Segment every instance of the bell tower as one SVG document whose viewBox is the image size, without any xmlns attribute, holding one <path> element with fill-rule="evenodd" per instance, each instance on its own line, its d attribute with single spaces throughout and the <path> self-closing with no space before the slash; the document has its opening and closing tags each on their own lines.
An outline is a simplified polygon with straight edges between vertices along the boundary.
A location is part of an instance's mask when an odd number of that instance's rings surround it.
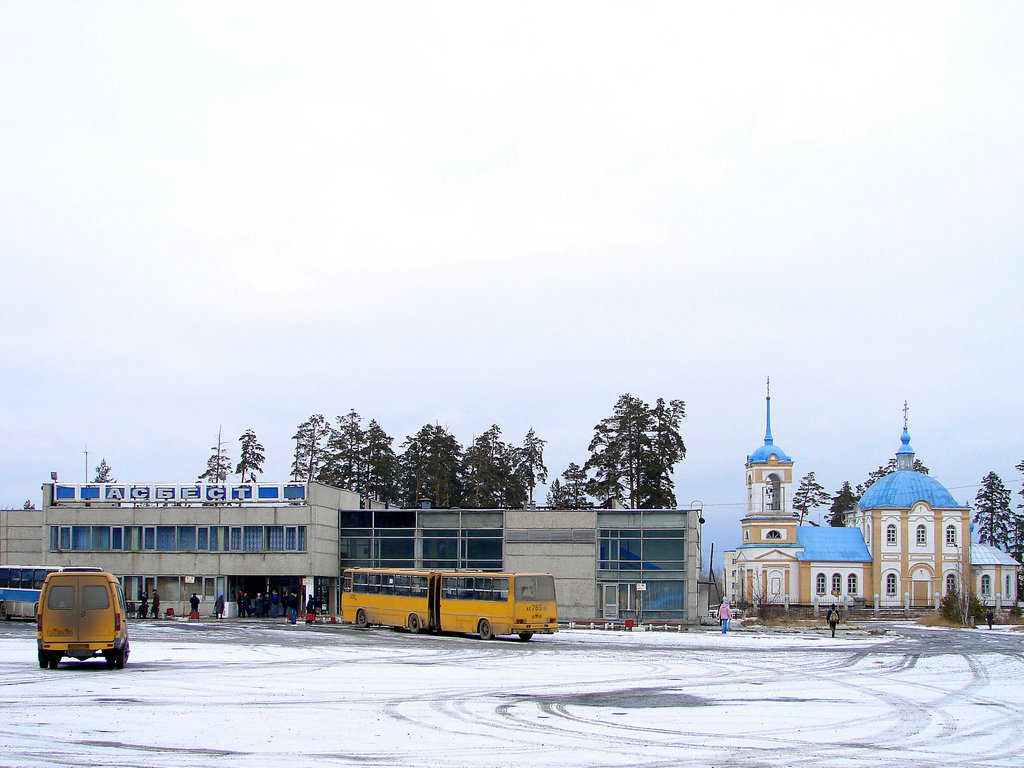
<svg viewBox="0 0 1024 768">
<path fill-rule="evenodd" d="M 794 516 L 792 505 L 793 461 L 783 450 L 774 444 L 771 428 L 770 391 L 770 377 L 766 382 L 766 428 L 764 444 L 748 456 L 745 464 L 747 497 L 746 510 L 746 517 L 765 517 L 786 518 Z"/>
</svg>

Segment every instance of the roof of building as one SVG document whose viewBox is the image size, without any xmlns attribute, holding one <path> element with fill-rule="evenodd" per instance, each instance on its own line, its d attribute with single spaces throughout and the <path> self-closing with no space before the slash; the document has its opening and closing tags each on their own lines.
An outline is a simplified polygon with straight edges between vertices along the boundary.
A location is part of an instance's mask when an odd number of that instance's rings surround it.
<svg viewBox="0 0 1024 768">
<path fill-rule="evenodd" d="M 962 507 L 942 484 L 927 474 L 908 469 L 892 472 L 878 480 L 870 486 L 859 501 L 860 509 L 885 508 L 908 509 L 920 501 L 926 502 L 933 508 L 945 509 Z"/>
<path fill-rule="evenodd" d="M 807 561 L 844 562 L 871 562 L 871 556 L 859 528 L 845 527 L 822 527 L 802 526 L 797 529 L 797 543 L 804 548 L 798 560 Z"/>
<path fill-rule="evenodd" d="M 990 565 L 996 565 L 1021 566 L 1012 556 L 994 547 L 988 545 L 976 543 L 971 543 L 971 564 L 979 566 Z"/>
</svg>

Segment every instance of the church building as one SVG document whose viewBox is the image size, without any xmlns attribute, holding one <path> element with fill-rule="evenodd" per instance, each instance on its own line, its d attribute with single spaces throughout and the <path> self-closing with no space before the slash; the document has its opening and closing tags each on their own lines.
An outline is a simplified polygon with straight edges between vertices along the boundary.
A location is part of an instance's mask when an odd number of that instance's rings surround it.
<svg viewBox="0 0 1024 768">
<path fill-rule="evenodd" d="M 962 591 L 965 583 L 985 604 L 999 606 L 1016 603 L 1019 562 L 1000 550 L 971 542 L 971 507 L 958 503 L 940 482 L 916 469 L 905 417 L 901 445 L 896 454 L 896 470 L 873 483 L 846 517 L 845 527 L 801 525 L 792 506 L 794 460 L 775 444 L 771 432 L 770 390 L 766 398 L 766 429 L 764 443 L 746 458 L 746 511 L 741 523 L 742 542 L 735 550 L 724 552 L 724 590 L 731 602 L 807 605 L 839 603 L 846 606 L 934 607 L 939 597 L 954 587 Z"/>
</svg>

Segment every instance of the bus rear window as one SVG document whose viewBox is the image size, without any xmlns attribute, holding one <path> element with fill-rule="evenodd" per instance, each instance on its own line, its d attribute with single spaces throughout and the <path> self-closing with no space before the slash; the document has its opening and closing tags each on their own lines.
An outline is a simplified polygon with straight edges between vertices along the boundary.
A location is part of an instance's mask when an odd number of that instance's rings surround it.
<svg viewBox="0 0 1024 768">
<path fill-rule="evenodd" d="M 53 610 L 66 610 L 75 608 L 75 587 L 72 585 L 53 585 L 49 590 L 47 600 L 47 608 Z"/>
<path fill-rule="evenodd" d="M 108 588 L 104 585 L 87 585 L 83 585 L 83 608 L 87 610 L 95 610 L 106 609 L 110 607 Z"/>
<path fill-rule="evenodd" d="M 555 593 L 553 577 L 549 575 L 538 575 L 536 576 L 516 576 L 514 585 L 516 600 L 521 601 L 527 601 L 550 602 L 555 600 Z"/>
</svg>

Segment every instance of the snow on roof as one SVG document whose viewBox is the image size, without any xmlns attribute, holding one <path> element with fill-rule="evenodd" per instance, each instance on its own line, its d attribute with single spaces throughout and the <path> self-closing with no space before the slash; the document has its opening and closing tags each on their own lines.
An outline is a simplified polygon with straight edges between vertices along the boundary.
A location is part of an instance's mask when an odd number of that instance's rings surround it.
<svg viewBox="0 0 1024 768">
<path fill-rule="evenodd" d="M 992 546 L 976 543 L 971 543 L 971 564 L 980 566 L 985 565 L 997 565 L 1020 566 L 1021 564 L 1008 554 Z"/>
</svg>

